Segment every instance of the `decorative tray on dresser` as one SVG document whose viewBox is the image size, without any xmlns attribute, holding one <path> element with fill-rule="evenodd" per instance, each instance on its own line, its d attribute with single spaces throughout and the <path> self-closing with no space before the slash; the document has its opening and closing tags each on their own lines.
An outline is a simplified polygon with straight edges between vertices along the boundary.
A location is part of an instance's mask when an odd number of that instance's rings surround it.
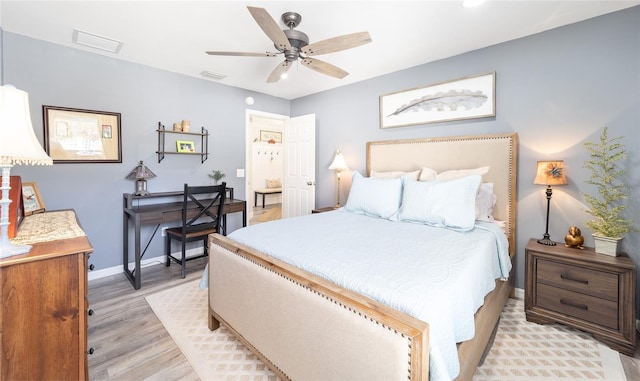
<svg viewBox="0 0 640 381">
<path fill-rule="evenodd" d="M 525 249 L 526 258 L 525 267 L 525 311 L 527 320 L 541 324 L 560 323 L 591 333 L 595 338 L 622 353 L 633 356 L 637 341 L 635 325 L 636 315 L 635 299 L 636 291 L 636 267 L 626 254 L 614 257 L 595 253 L 592 248 L 579 249 L 566 247 L 560 243 L 555 246 L 547 246 L 537 243 L 536 239 L 531 239 Z"/>
<path fill-rule="evenodd" d="M 93 250 L 91 244 L 77 221 L 75 211 L 68 210 L 42 213 L 26 216 L 13 243 L 17 245 L 29 244 L 33 246 L 28 253 L 0 259 L 0 292 L 2 296 L 0 306 L 0 380 L 88 380 L 87 355 L 87 317 L 89 313 L 87 297 L 88 281 L 87 276 L 87 263 L 89 255 Z"/>
</svg>

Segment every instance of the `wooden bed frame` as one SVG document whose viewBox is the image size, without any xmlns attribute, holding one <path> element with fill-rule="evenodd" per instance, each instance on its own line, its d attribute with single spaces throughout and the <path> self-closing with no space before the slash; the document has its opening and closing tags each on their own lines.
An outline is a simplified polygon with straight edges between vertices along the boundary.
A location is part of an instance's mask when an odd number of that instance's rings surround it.
<svg viewBox="0 0 640 381">
<path fill-rule="evenodd" d="M 209 329 L 216 330 L 221 323 L 227 327 L 273 371 L 283 380 L 429 380 L 428 324 L 333 283 L 252 249 L 221 235 L 210 236 L 209 289 Z M 367 143 L 367 171 L 412 171 L 426 166 L 437 171 L 490 166 L 490 172 L 482 178 L 486 182 L 493 182 L 497 200 L 493 217 L 506 222 L 512 262 L 515 252 L 517 134 L 490 135 L 386 141 Z M 505 303 L 513 289 L 513 269 L 508 282 L 496 280 L 496 287 L 485 299 L 485 303 L 475 314 L 476 336 L 458 345 L 461 371 L 456 380 L 470 380 L 487 349 Z"/>
</svg>

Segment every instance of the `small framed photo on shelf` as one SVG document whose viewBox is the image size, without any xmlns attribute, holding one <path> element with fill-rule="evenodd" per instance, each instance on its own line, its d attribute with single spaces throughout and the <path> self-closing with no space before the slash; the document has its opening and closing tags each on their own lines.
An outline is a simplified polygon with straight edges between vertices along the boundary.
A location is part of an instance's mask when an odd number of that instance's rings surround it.
<svg viewBox="0 0 640 381">
<path fill-rule="evenodd" d="M 41 213 L 45 212 L 45 206 L 43 202 L 38 188 L 36 182 L 23 182 L 22 185 L 22 191 L 24 214 L 26 216 L 37 213 Z"/>
<path fill-rule="evenodd" d="M 175 142 L 177 147 L 177 152 L 182 153 L 194 153 L 195 151 L 195 145 L 193 141 L 185 141 L 179 140 Z"/>
</svg>

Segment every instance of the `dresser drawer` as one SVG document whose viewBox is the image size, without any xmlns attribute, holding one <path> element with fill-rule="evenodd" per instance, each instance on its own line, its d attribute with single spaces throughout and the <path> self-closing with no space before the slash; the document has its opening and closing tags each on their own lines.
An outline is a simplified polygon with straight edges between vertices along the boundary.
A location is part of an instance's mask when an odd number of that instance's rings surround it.
<svg viewBox="0 0 640 381">
<path fill-rule="evenodd" d="M 539 284 L 537 290 L 536 302 L 537 306 L 546 309 L 567 315 L 612 329 L 618 329 L 618 304 L 614 302 L 575 292 L 543 284 Z"/>
<path fill-rule="evenodd" d="M 564 289 L 570 290 L 615 302 L 618 300 L 618 275 L 605 272 L 592 270 L 588 268 L 572 265 L 541 259 L 537 260 L 537 280 L 538 282 Z"/>
</svg>

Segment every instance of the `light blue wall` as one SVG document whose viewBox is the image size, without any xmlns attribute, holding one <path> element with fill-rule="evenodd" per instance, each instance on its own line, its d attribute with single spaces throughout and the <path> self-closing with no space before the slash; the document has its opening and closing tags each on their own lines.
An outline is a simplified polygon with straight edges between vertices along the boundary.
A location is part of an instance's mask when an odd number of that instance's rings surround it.
<svg viewBox="0 0 640 381">
<path fill-rule="evenodd" d="M 631 187 L 634 199 L 630 203 L 628 217 L 635 219 L 639 229 L 640 201 L 640 84 L 640 7 L 600 17 L 524 38 L 386 75 L 364 82 L 301 98 L 292 101 L 292 117 L 314 112 L 318 122 L 317 198 L 319 207 L 335 203 L 335 174 L 328 169 L 336 149 L 342 150 L 350 167 L 365 173 L 365 141 L 508 132 L 517 132 L 520 138 L 518 171 L 517 268 L 516 286 L 523 288 L 524 284 L 524 248 L 530 237 L 541 238 L 545 228 L 546 199 L 543 187 L 532 184 L 537 160 L 560 159 L 566 162 L 569 185 L 555 188 L 552 199 L 549 232 L 555 241 L 563 241 L 569 226 L 576 225 L 581 228 L 589 246 L 594 245 L 590 233 L 583 225 L 588 216 L 582 211 L 583 199 L 580 192 L 593 192 L 583 182 L 588 175 L 581 165 L 587 157 L 582 144 L 587 140 L 597 140 L 603 126 L 609 126 L 610 136 L 624 135 L 630 156 L 625 164 L 629 171 L 628 183 Z M 379 125 L 379 96 L 385 94 L 489 71 L 496 71 L 497 115 L 492 118 L 380 130 Z M 625 239 L 624 246 L 636 264 L 640 267 L 640 234 L 632 233 Z M 348 181 L 343 181 L 345 192 L 348 188 Z"/>
<path fill-rule="evenodd" d="M 23 181 L 36 181 L 47 210 L 74 208 L 95 250 L 90 260 L 98 270 L 122 264 L 122 193 L 134 192 L 134 182 L 124 177 L 142 160 L 158 177 L 148 181 L 148 187 L 151 192 L 181 190 L 185 182 L 193 184 L 210 184 L 207 174 L 213 169 L 220 169 L 227 174 L 226 181 L 240 196 L 244 194 L 244 178 L 236 178 L 236 168 L 245 168 L 245 97 L 252 96 L 256 101 L 251 109 L 289 115 L 290 101 L 144 66 L 60 46 L 14 34 L 5 31 L 3 41 L 5 82 L 29 93 L 32 121 L 38 137 L 43 141 L 42 105 L 48 105 L 122 113 L 122 164 L 55 164 L 51 167 L 15 166 L 11 173 L 22 176 Z M 157 124 L 160 120 L 170 129 L 173 122 L 189 118 L 192 130 L 198 130 L 202 125 L 209 130 L 210 158 L 201 165 L 199 157 L 170 155 L 159 164 L 157 158 Z M 163 241 L 157 236 L 151 243 L 146 258 L 163 254 Z M 230 231 L 242 225 L 239 213 L 228 217 Z M 151 229 L 144 229 L 142 236 L 145 243 L 151 233 Z"/>
<path fill-rule="evenodd" d="M 602 128 L 608 125 L 613 136 L 624 135 L 630 154 L 626 164 L 630 171 L 628 180 L 635 198 L 630 204 L 629 216 L 637 220 L 640 210 L 640 155 L 637 151 L 640 139 L 640 6 L 547 32 L 416 67 L 336 89 L 289 101 L 54 45 L 4 32 L 4 81 L 30 93 L 34 126 L 42 140 L 41 105 L 51 105 L 121 112 L 123 125 L 123 164 L 58 164 L 51 168 L 15 167 L 13 173 L 22 175 L 25 181 L 37 181 L 48 209 L 75 208 L 95 248 L 92 261 L 100 268 L 121 264 L 121 194 L 133 190 L 133 183 L 123 178 L 138 160 L 144 160 L 159 177 L 148 182 L 153 191 L 177 189 L 186 181 L 205 181 L 209 169 L 220 168 L 227 173 L 227 182 L 244 193 L 243 181 L 232 176 L 237 168 L 244 168 L 244 149 L 245 97 L 250 95 L 257 99 L 252 109 L 293 116 L 315 113 L 317 118 L 317 207 L 335 203 L 335 177 L 328 168 L 336 149 L 342 150 L 352 169 L 365 171 L 365 145 L 367 141 L 423 137 L 515 132 L 520 136 L 518 172 L 517 287 L 524 286 L 524 246 L 530 237 L 541 237 L 544 232 L 546 199 L 542 187 L 532 185 L 536 160 L 563 159 L 568 169 L 569 185 L 555 188 L 552 202 L 550 230 L 552 238 L 561 241 L 570 225 L 583 226 L 587 216 L 582 210 L 582 192 L 591 190 L 584 185 L 587 173 L 581 166 L 586 157 L 583 141 L 597 139 Z M 497 116 L 492 118 L 380 130 L 378 116 L 380 95 L 488 71 L 497 71 Z M 170 157 L 158 164 L 155 155 L 157 121 L 171 122 L 187 118 L 195 126 L 203 125 L 210 129 L 212 157 L 202 165 L 192 157 Z M 634 232 L 625 239 L 625 247 L 636 264 L 640 266 L 640 234 Z M 163 249 L 158 239 L 151 248 L 156 256 Z M 591 246 L 590 231 L 582 230 Z M 350 181 L 343 181 L 345 195 Z"/>
</svg>

